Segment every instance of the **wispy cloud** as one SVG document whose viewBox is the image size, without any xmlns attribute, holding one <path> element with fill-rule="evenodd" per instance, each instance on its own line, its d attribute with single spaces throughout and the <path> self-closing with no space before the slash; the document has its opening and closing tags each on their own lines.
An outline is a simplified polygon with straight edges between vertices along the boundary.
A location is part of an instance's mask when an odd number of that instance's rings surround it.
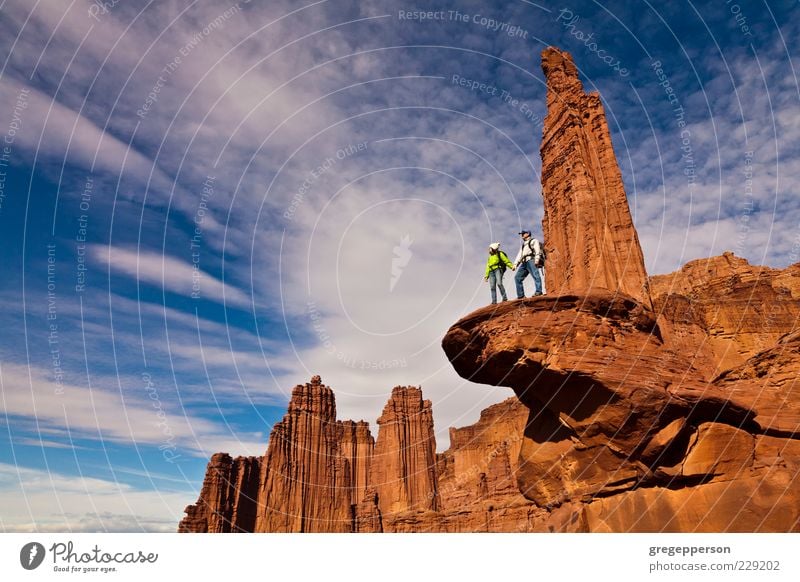
<svg viewBox="0 0 800 582">
<path fill-rule="evenodd" d="M 244 292 L 223 282 L 204 271 L 200 267 L 173 257 L 167 254 L 148 250 L 137 251 L 108 245 L 92 245 L 89 249 L 94 260 L 106 266 L 112 271 L 126 275 L 142 283 L 153 285 L 189 298 L 204 299 L 246 308 L 252 301 Z"/>
<path fill-rule="evenodd" d="M 17 438 L 12 442 L 16 445 L 46 448 L 51 448 L 72 450 L 86 448 L 73 443 L 51 440 L 40 438 L 30 438 L 27 437 L 23 438 Z"/>
<path fill-rule="evenodd" d="M 180 452 L 206 457 L 224 447 L 247 454 L 259 454 L 265 446 L 262 440 L 246 440 L 252 433 L 233 434 L 222 425 L 188 414 L 167 387 L 151 387 L 142 379 L 126 380 L 124 386 L 116 390 L 113 386 L 119 379 L 95 379 L 95 386 L 81 386 L 74 383 L 54 381 L 45 370 L 5 362 L 0 369 L 4 417 L 19 417 L 35 422 L 35 431 L 59 436 L 58 442 L 69 443 L 74 440 L 88 439 L 100 443 L 120 443 L 132 446 L 171 447 Z"/>
<path fill-rule="evenodd" d="M 0 99 L 3 103 L 14 104 L 22 91 L 26 91 L 25 106 L 19 131 L 14 136 L 14 147 L 26 153 L 27 158 L 32 161 L 35 157 L 47 165 L 57 161 L 66 161 L 72 170 L 79 169 L 85 172 L 93 172 L 110 177 L 127 177 L 144 185 L 144 178 L 152 175 L 153 186 L 165 191 L 171 190 L 172 181 L 166 174 L 154 165 L 153 161 L 84 116 L 51 96 L 26 83 L 6 76 L 0 78 Z"/>
</svg>

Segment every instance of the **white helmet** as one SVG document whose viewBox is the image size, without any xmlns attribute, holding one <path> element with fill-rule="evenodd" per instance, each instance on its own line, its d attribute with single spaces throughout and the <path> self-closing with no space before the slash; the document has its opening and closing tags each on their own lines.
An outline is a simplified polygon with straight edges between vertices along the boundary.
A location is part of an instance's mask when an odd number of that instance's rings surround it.
<svg viewBox="0 0 800 582">
<path fill-rule="evenodd" d="M 489 249 L 492 250 L 498 251 L 500 247 L 500 243 L 498 242 L 494 242 L 489 245 Z"/>
</svg>

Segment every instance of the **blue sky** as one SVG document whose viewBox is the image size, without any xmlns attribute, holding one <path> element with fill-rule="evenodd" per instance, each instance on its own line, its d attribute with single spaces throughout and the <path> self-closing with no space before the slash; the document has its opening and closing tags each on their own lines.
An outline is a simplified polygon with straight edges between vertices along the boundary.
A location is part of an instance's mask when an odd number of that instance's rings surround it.
<svg viewBox="0 0 800 582">
<path fill-rule="evenodd" d="M 394 385 L 420 385 L 433 403 L 439 448 L 447 447 L 447 428 L 475 422 L 481 409 L 512 394 L 509 390 L 470 384 L 455 376 L 438 344 L 452 322 L 489 301 L 482 275 L 486 244 L 498 240 L 513 251 L 520 226 L 540 231 L 539 143 L 546 102 L 539 53 L 550 44 L 572 52 L 586 88 L 600 91 L 650 274 L 670 272 L 689 260 L 733 251 L 754 263 L 782 267 L 800 259 L 800 90 L 796 70 L 800 17 L 797 2 L 439 2 L 421 6 L 402 2 L 191 2 L 7 0 L 0 5 L 0 141 L 0 236 L 5 249 L 0 297 L 0 373 L 3 413 L 0 420 L 0 530 L 174 531 L 184 505 L 195 500 L 208 456 L 214 452 L 262 454 L 272 424 L 282 416 L 291 387 L 317 373 L 336 391 L 340 418 L 375 420 Z"/>
</svg>

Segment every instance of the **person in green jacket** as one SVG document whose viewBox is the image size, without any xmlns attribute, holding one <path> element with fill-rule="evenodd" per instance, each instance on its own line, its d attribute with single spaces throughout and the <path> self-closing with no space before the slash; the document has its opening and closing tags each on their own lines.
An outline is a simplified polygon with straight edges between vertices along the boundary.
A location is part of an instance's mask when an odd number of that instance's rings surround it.
<svg viewBox="0 0 800 582">
<path fill-rule="evenodd" d="M 491 303 L 496 305 L 497 301 L 496 287 L 499 287 L 503 301 L 507 301 L 507 295 L 502 280 L 506 267 L 512 270 L 516 269 L 507 256 L 500 248 L 500 243 L 492 243 L 489 247 L 489 254 L 487 262 L 484 281 L 490 281 L 491 299 Z"/>
</svg>

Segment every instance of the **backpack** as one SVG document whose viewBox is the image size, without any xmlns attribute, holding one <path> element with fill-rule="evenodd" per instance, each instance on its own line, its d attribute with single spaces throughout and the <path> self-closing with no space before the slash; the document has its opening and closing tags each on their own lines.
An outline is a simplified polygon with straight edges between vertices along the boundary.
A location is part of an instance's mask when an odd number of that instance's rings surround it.
<svg viewBox="0 0 800 582">
<path fill-rule="evenodd" d="M 542 246 L 540 242 L 541 250 L 541 256 L 540 265 L 537 265 L 538 267 L 543 268 L 545 264 L 547 256 L 546 250 L 545 250 L 543 244 Z"/>
<path fill-rule="evenodd" d="M 544 267 L 547 256 L 543 243 L 540 240 L 539 244 L 541 251 L 541 258 L 539 262 L 534 265 L 539 268 Z M 533 256 L 535 256 L 535 252 L 534 248 L 531 243 L 535 239 L 531 238 L 527 241 L 527 245 Z"/>
<path fill-rule="evenodd" d="M 500 261 L 499 265 L 499 269 L 501 276 L 504 275 L 505 272 L 507 268 L 505 262 L 507 260 L 509 260 L 506 254 L 502 250 L 498 250 L 498 253 Z"/>
</svg>

